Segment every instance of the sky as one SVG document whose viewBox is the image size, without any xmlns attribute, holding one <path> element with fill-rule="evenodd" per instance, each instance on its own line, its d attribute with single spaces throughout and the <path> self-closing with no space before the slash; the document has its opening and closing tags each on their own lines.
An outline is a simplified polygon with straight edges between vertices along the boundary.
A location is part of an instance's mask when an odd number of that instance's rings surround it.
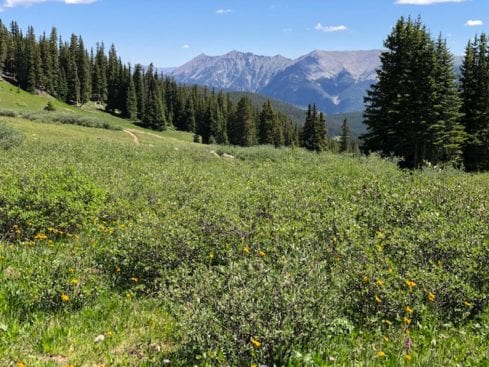
<svg viewBox="0 0 489 367">
<path fill-rule="evenodd" d="M 72 33 L 82 35 L 86 46 L 91 47 L 103 40 L 107 46 L 113 43 L 124 62 L 139 63 L 146 65 L 152 62 L 159 67 L 180 66 L 199 54 L 220 55 L 235 50 L 263 55 L 282 55 L 292 59 L 316 50 L 365 50 L 382 48 L 384 39 L 400 16 L 420 16 L 433 35 L 442 34 L 448 41 L 449 46 L 454 54 L 462 55 L 468 40 L 478 33 L 489 31 L 489 0 L 0 0 L 0 18 L 6 25 L 15 19 L 24 30 L 31 24 L 38 35 L 55 25 L 63 38 L 68 40 Z"/>
</svg>

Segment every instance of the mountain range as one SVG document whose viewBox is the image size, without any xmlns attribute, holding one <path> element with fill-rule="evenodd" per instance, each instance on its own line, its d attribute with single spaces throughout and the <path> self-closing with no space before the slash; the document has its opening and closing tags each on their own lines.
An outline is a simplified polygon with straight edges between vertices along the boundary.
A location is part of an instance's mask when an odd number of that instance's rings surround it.
<svg viewBox="0 0 489 367">
<path fill-rule="evenodd" d="M 344 113 L 362 110 L 365 91 L 376 79 L 376 70 L 380 64 L 379 58 L 381 50 L 334 52 L 317 50 L 293 60 L 280 55 L 272 56 L 261 56 L 250 53 L 233 51 L 221 56 L 209 56 L 202 54 L 182 66 L 168 72 L 178 81 L 183 83 L 204 85 L 219 89 L 257 93 L 290 103 L 296 106 L 303 108 L 312 103 L 316 103 L 321 110 L 329 114 Z"/>
<path fill-rule="evenodd" d="M 165 73 L 171 75 L 178 81 L 183 83 L 203 85 L 228 91 L 249 92 L 257 93 L 292 104 L 300 108 L 304 108 L 311 103 L 315 103 L 320 109 L 329 115 L 362 111 L 364 107 L 363 98 L 370 85 L 376 81 L 376 71 L 380 65 L 380 50 L 354 51 L 326 51 L 317 50 L 296 59 L 290 59 L 280 55 L 272 56 L 261 56 L 250 53 L 233 51 L 221 56 L 210 56 L 202 54 L 183 65 L 177 68 L 165 69 Z M 457 72 L 462 61 L 462 57 L 456 57 L 454 61 Z"/>
</svg>

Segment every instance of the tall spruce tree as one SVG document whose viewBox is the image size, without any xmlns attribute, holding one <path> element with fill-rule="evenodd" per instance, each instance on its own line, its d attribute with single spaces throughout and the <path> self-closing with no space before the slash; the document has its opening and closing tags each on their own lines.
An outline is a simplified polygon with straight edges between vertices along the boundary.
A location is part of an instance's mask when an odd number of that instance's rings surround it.
<svg viewBox="0 0 489 367">
<path fill-rule="evenodd" d="M 80 82 L 80 101 L 82 104 L 86 103 L 90 101 L 92 96 L 92 82 L 91 67 L 90 58 L 84 44 L 82 37 L 80 36 L 78 40 L 78 49 L 76 57 L 77 61 L 77 65 L 78 75 Z"/>
<path fill-rule="evenodd" d="M 324 115 L 322 112 L 318 114 L 316 105 L 309 105 L 305 122 L 302 131 L 302 144 L 306 149 L 315 151 L 319 152 L 325 149 L 326 143 L 326 123 Z"/>
<path fill-rule="evenodd" d="M 483 33 L 472 42 L 468 43 L 462 68 L 461 88 L 463 101 L 462 108 L 463 115 L 462 122 L 467 134 L 467 139 L 464 149 L 464 164 L 467 169 L 473 171 L 489 169 L 489 48 L 487 35 Z"/>
<path fill-rule="evenodd" d="M 279 129 L 277 117 L 274 112 L 271 103 L 268 99 L 264 104 L 261 111 L 259 119 L 258 132 L 258 140 L 259 144 L 269 144 L 280 145 L 280 138 L 277 134 L 277 129 Z"/>
<path fill-rule="evenodd" d="M 451 57 L 442 41 L 435 43 L 421 21 L 401 18 L 383 44 L 387 50 L 381 54 L 381 66 L 378 72 L 378 81 L 370 88 L 365 99 L 366 109 L 364 116 L 368 131 L 363 137 L 365 151 L 377 151 L 386 156 L 392 155 L 403 157 L 403 166 L 417 168 L 427 161 L 433 163 L 450 160 L 457 161 L 459 156 L 461 133 L 459 122 L 460 117 L 457 107 L 460 103 L 454 83 L 455 79 L 451 65 Z M 450 104 L 454 108 L 447 108 Z"/>
<path fill-rule="evenodd" d="M 237 105 L 235 116 L 234 124 L 235 128 L 235 133 L 234 137 L 235 141 L 235 144 L 247 147 L 252 146 L 256 144 L 256 124 L 254 116 L 254 112 L 251 101 L 246 95 L 240 99 Z"/>
<path fill-rule="evenodd" d="M 346 117 L 343 121 L 342 126 L 340 142 L 339 151 L 342 153 L 349 152 L 350 150 L 350 129 L 347 118 Z"/>
<path fill-rule="evenodd" d="M 136 90 L 134 82 L 131 71 L 129 68 L 128 82 L 126 97 L 125 117 L 129 118 L 129 119 L 133 120 L 137 118 L 138 109 L 137 102 Z"/>
</svg>

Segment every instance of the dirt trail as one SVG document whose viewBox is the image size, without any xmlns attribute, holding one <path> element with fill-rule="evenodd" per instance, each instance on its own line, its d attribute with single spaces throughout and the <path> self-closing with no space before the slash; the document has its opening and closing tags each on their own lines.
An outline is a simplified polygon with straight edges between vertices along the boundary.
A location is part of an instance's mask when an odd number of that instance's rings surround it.
<svg viewBox="0 0 489 367">
<path fill-rule="evenodd" d="M 162 137 L 156 134 L 151 133 L 143 131 L 128 129 L 126 130 L 130 132 L 138 131 L 136 132 L 148 135 L 155 137 L 159 139 L 162 139 Z"/>
<path fill-rule="evenodd" d="M 139 138 L 132 132 L 127 129 L 124 129 L 126 130 L 122 130 L 126 133 L 130 135 L 131 135 L 132 138 L 135 145 L 139 145 L 140 143 Z"/>
</svg>

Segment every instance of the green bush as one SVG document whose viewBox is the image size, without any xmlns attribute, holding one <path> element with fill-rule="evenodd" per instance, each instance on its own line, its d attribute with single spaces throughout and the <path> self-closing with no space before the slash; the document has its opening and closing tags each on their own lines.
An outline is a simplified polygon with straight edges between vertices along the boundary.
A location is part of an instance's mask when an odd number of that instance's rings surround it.
<svg viewBox="0 0 489 367">
<path fill-rule="evenodd" d="M 22 144 L 24 137 L 21 133 L 14 129 L 10 127 L 0 123 L 0 149 L 7 150 L 18 146 Z"/>
<path fill-rule="evenodd" d="M 50 112 L 56 111 L 56 109 L 54 105 L 50 100 L 45 107 L 44 110 Z"/>
<path fill-rule="evenodd" d="M 33 172 L 15 176 L 0 176 L 0 232 L 3 236 L 11 241 L 28 241 L 38 239 L 53 239 L 72 235 L 77 233 L 88 223 L 95 221 L 103 203 L 105 194 L 87 177 L 79 173 L 73 168 L 65 168 L 63 169 L 53 169 L 47 172 Z"/>
</svg>

